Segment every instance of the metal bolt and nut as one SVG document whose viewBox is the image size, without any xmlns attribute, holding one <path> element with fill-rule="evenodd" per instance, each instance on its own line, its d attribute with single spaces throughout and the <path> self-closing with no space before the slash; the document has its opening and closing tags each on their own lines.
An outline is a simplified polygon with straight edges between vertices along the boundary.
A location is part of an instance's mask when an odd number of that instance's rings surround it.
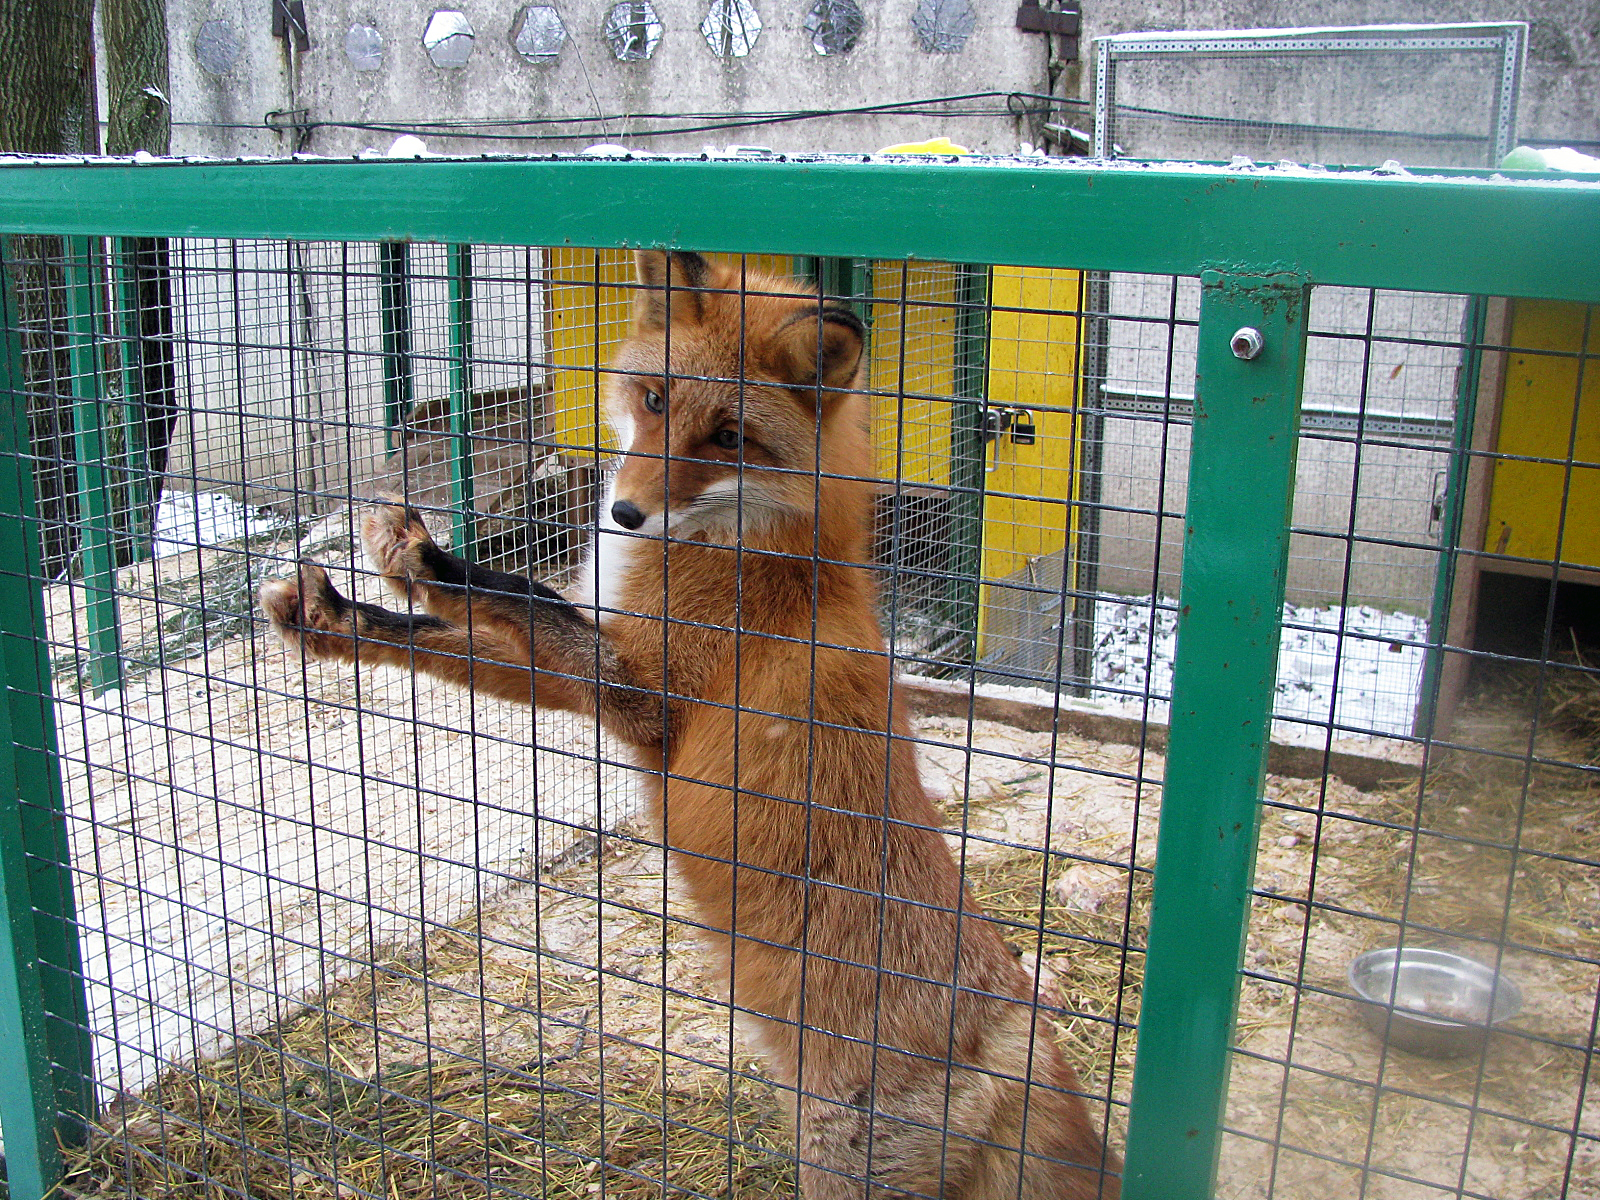
<svg viewBox="0 0 1600 1200">
<path fill-rule="evenodd" d="M 1262 338 L 1261 331 L 1253 325 L 1247 325 L 1241 330 L 1237 330 L 1229 341 L 1229 345 L 1234 351 L 1234 358 L 1243 358 L 1246 363 L 1261 353 L 1261 347 L 1266 345 L 1266 339 Z"/>
<path fill-rule="evenodd" d="M 1257 358 L 1264 347 L 1264 339 L 1262 333 L 1254 327 L 1239 328 L 1233 335 L 1230 341 L 1231 352 L 1238 358 L 1247 361 Z"/>
</svg>

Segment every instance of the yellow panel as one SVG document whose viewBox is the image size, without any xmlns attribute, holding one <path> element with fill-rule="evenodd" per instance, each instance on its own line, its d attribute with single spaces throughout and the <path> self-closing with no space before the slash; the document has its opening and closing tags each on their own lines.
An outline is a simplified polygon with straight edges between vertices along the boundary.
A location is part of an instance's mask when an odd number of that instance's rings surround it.
<svg viewBox="0 0 1600 1200">
<path fill-rule="evenodd" d="M 992 272 L 988 378 L 990 407 L 1015 407 L 1031 412 L 1036 426 L 1036 443 L 1019 446 L 1004 436 L 986 447 L 987 491 L 1039 498 L 1017 499 L 991 494 L 985 500 L 979 654 L 984 653 L 983 635 L 997 615 L 993 603 L 1015 603 L 1017 594 L 992 589 L 987 581 L 1057 585 L 1060 577 L 1034 573 L 1044 560 L 1057 555 L 1059 570 L 1068 573 L 1077 524 L 1077 509 L 1070 504 L 1077 494 L 1080 273 L 1068 270 L 997 267 Z"/>
<path fill-rule="evenodd" d="M 869 387 L 884 394 L 873 402 L 873 426 L 878 475 L 886 481 L 943 485 L 950 482 L 951 405 L 937 397 L 951 397 L 955 384 L 955 359 L 960 315 L 956 307 L 960 270 L 951 264 L 882 262 L 873 264 Z"/>
<path fill-rule="evenodd" d="M 551 434 L 565 454 L 616 450 L 614 436 L 599 414 L 605 374 L 618 345 L 627 335 L 631 322 L 634 270 L 631 250 L 558 247 L 548 249 L 546 330 L 552 392 L 550 399 Z M 788 277 L 792 272 L 792 257 L 775 255 L 749 255 L 744 260 L 749 270 Z M 597 419 L 601 428 L 598 444 L 595 434 Z"/>
<path fill-rule="evenodd" d="M 615 450 L 614 437 L 599 418 L 604 376 L 600 369 L 608 366 L 618 344 L 627 334 L 631 318 L 633 269 L 632 253 L 625 249 L 549 248 L 546 277 L 546 338 L 551 366 L 550 433 L 565 454 Z M 596 426 L 602 427 L 597 441 Z"/>
<path fill-rule="evenodd" d="M 1600 422 L 1600 363 L 1594 356 L 1583 362 L 1581 396 L 1579 382 L 1586 322 L 1597 318 L 1578 303 L 1514 300 L 1511 344 L 1522 349 L 1555 353 L 1512 354 L 1507 365 L 1497 449 L 1503 454 L 1563 460 L 1554 463 L 1496 462 L 1485 550 L 1552 562 L 1556 557 L 1558 531 L 1561 535 L 1560 558 L 1565 562 L 1600 567 L 1600 465 Z M 1577 417 L 1573 461 L 1578 464 L 1569 473 L 1565 465 Z M 1560 529 L 1563 493 L 1567 493 L 1565 529 Z M 1591 356 L 1596 335 L 1591 333 Z"/>
</svg>

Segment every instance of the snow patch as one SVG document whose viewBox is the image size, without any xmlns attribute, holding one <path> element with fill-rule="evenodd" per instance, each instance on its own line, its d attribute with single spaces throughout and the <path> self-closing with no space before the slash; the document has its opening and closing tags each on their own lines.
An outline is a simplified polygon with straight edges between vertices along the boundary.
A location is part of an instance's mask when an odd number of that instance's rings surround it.
<svg viewBox="0 0 1600 1200">
<path fill-rule="evenodd" d="M 1274 710 L 1275 718 L 1377 734 L 1409 735 L 1420 693 L 1428 632 L 1427 620 L 1404 612 L 1386 612 L 1373 606 L 1319 607 L 1285 604 Z M 1166 721 L 1171 694 L 1178 614 L 1170 600 L 1153 605 L 1148 597 L 1097 601 L 1095 616 L 1093 679 L 1097 696 L 1127 700 L 1147 694 L 1160 705 L 1152 705 L 1151 718 Z"/>
<path fill-rule="evenodd" d="M 154 535 L 154 554 L 158 559 L 200 548 L 212 547 L 254 536 L 279 533 L 292 528 L 292 523 L 270 512 L 253 509 L 222 492 L 168 492 L 163 494 L 157 512 Z"/>
</svg>

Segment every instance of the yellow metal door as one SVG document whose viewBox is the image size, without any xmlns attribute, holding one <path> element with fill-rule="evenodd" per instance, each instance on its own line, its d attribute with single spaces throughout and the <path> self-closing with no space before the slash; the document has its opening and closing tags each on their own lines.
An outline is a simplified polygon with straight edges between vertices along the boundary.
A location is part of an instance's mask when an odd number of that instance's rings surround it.
<svg viewBox="0 0 1600 1200">
<path fill-rule="evenodd" d="M 979 661 L 1006 662 L 1019 673 L 1045 679 L 1054 678 L 1059 649 L 1072 650 L 1071 633 L 1063 636 L 1057 625 L 1072 618 L 1075 606 L 1062 590 L 1072 588 L 1077 525 L 1078 439 L 1080 271 L 995 267 L 991 276 L 988 352 L 988 400 L 990 410 L 1002 413 L 997 436 L 986 444 L 979 638 Z M 1032 424 L 1032 445 L 1017 436 L 1019 428 Z"/>
<path fill-rule="evenodd" d="M 1510 343 L 1521 351 L 1508 356 L 1497 448 L 1500 454 L 1538 461 L 1497 460 L 1495 468 L 1485 545 L 1488 552 L 1550 562 L 1558 558 L 1564 563 L 1600 569 L 1600 462 L 1600 364 L 1582 356 L 1595 354 L 1595 312 L 1581 304 L 1566 302 L 1514 300 Z"/>
</svg>

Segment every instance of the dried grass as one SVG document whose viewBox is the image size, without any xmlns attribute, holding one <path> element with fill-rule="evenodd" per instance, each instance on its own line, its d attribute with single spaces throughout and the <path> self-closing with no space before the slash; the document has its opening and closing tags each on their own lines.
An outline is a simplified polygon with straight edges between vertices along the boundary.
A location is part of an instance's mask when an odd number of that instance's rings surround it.
<svg viewBox="0 0 1600 1200">
<path fill-rule="evenodd" d="M 72 1161 L 71 1193 L 280 1198 L 543 1196 L 790 1195 L 792 1142 L 779 1100 L 730 1045 L 727 1015 L 694 947 L 677 945 L 659 852 L 637 847 L 563 865 L 531 892 L 430 938 L 420 954 L 392 961 L 218 1061 L 169 1071 L 156 1086 L 116 1107 L 116 1125 Z M 1400 1176 L 1503 1197 L 1600 1193 L 1600 1158 L 1561 1134 L 1589 1064 L 1581 1051 L 1497 1035 L 1485 1056 L 1445 1062 L 1387 1052 L 1336 994 L 1352 956 L 1395 937 L 1392 918 L 1562 953 L 1509 952 L 1504 963 L 1530 995 L 1519 1028 L 1568 1045 L 1586 1041 L 1600 941 L 1600 813 L 1594 772 L 1461 755 L 1430 766 L 1426 791 L 1413 784 L 1365 795 L 1334 781 L 1270 779 L 1270 810 L 1258 862 L 1258 886 L 1286 897 L 1306 896 L 1315 864 L 1317 898 L 1347 911 L 1258 899 L 1246 952 L 1249 970 L 1305 983 L 1308 989 L 1247 978 L 1240 997 L 1235 1066 L 1228 1123 L 1286 1148 L 1233 1137 L 1224 1153 L 1217 1195 L 1234 1200 L 1364 1194 L 1375 1200 L 1437 1194 Z M 917 728 L 950 744 L 929 749 L 929 781 L 964 841 L 966 876 L 976 899 L 1040 979 L 1041 1000 L 1070 1014 L 1054 1018 L 1060 1042 L 1089 1089 L 1127 1100 L 1135 1036 L 1112 1022 L 1137 1020 L 1143 957 L 1150 905 L 1149 859 L 1160 791 L 1126 782 L 1141 763 L 1136 751 L 990 726 L 925 720 Z M 1515 743 L 1518 716 L 1493 697 L 1466 715 L 1474 741 Z M 1539 751 L 1573 763 L 1574 733 L 1548 732 Z M 526 912 L 543 905 L 539 938 L 527 932 Z M 1579 1126 L 1600 1134 L 1593 1104 Z M 1147 754 L 1142 768 L 1157 777 L 1165 766 Z M 1118 1108 L 1110 1139 L 1122 1142 Z"/>
<path fill-rule="evenodd" d="M 752 1197 L 793 1190 L 787 1130 L 768 1088 L 725 1071 L 682 1069 L 660 1050 L 629 1036 L 599 1032 L 593 977 L 538 963 L 538 1011 L 530 1038 L 544 1051 L 526 1062 L 506 1063 L 484 1039 L 508 1018 L 530 1020 L 528 1012 L 486 1012 L 474 1031 L 448 1019 L 437 981 L 464 978 L 484 999 L 468 1006 L 496 1011 L 497 984 L 511 984 L 512 964 L 484 958 L 471 929 L 438 931 L 417 956 L 381 963 L 372 973 L 339 988 L 272 1032 L 250 1039 L 219 1060 L 170 1070 L 151 1088 L 114 1106 L 115 1121 L 69 1158 L 64 1194 L 221 1197 L 296 1200 L 358 1196 L 456 1198 L 523 1194 L 561 1200 L 586 1200 L 599 1192 L 628 1200 L 672 1194 Z"/>
</svg>

